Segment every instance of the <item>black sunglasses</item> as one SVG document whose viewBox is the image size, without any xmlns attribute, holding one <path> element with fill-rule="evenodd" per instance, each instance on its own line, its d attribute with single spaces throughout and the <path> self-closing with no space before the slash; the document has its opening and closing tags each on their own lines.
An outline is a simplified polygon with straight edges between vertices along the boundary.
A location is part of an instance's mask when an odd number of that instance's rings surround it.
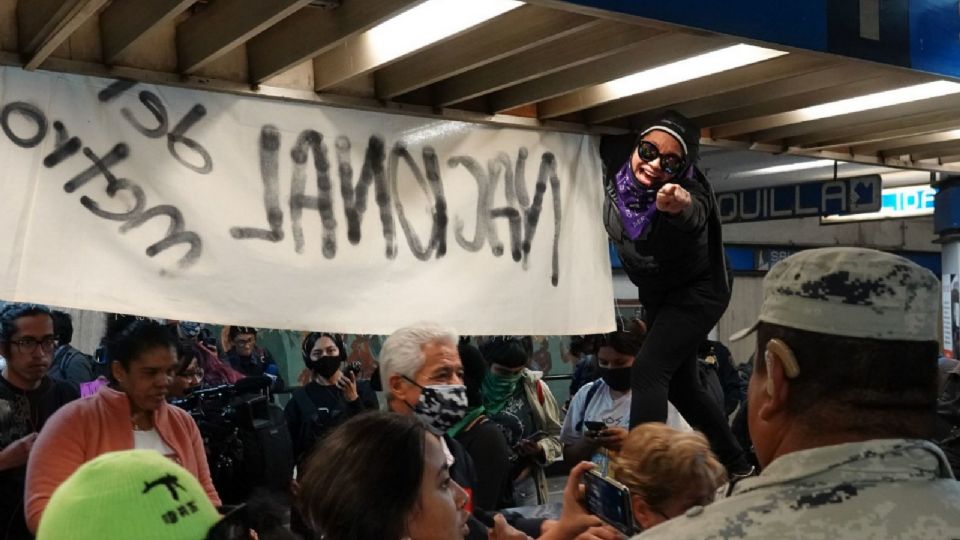
<svg viewBox="0 0 960 540">
<path fill-rule="evenodd" d="M 674 153 L 661 153 L 659 149 L 652 143 L 645 140 L 641 140 L 637 148 L 637 152 L 642 161 L 649 162 L 655 161 L 659 156 L 660 160 L 660 168 L 668 174 L 675 175 L 681 172 L 685 164 L 684 158 Z"/>
</svg>

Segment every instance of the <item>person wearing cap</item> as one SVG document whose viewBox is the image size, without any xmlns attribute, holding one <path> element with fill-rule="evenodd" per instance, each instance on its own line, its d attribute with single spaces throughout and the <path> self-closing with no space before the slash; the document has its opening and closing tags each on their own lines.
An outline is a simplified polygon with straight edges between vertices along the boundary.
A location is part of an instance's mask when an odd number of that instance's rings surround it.
<svg viewBox="0 0 960 540">
<path fill-rule="evenodd" d="M 938 322 L 940 283 L 932 273 L 903 258 L 874 250 L 857 248 L 828 248 L 803 251 L 776 264 L 763 280 L 764 299 L 757 322 L 730 339 L 756 335 L 755 361 L 748 391 L 748 424 L 763 473 L 735 484 L 730 497 L 654 528 L 642 539 L 729 538 L 735 530 L 737 538 L 960 538 L 960 488 L 941 449 L 927 440 L 934 430 L 937 392 Z"/>
<path fill-rule="evenodd" d="M 281 517 L 278 509 L 256 501 L 233 509 L 225 516 L 221 516 L 196 478 L 183 467 L 155 452 L 147 450 L 128 450 L 106 453 L 88 462 L 75 471 L 54 493 L 47 511 L 40 522 L 37 539 L 48 540 L 205 540 L 293 540 L 294 536 L 280 527 Z"/>
<path fill-rule="evenodd" d="M 604 225 L 631 281 L 638 287 L 638 296 L 646 312 L 647 336 L 631 371 L 631 392 L 630 427 L 647 422 L 667 422 L 668 399 L 693 426 L 704 433 L 730 474 L 747 474 L 751 469 L 730 430 L 725 414 L 698 375 L 697 350 L 730 303 L 731 285 L 724 256 L 719 215 L 711 186 L 697 166 L 700 130 L 690 119 L 670 110 L 646 126 L 637 137 L 628 135 L 602 137 L 599 151 L 604 167 Z"/>
<path fill-rule="evenodd" d="M 147 450 L 129 450 L 103 454 L 80 467 L 56 489 L 40 522 L 37 534 L 37 540 L 204 540 L 211 528 L 221 519 L 219 513 L 196 478 L 184 468 L 159 453 Z"/>
</svg>

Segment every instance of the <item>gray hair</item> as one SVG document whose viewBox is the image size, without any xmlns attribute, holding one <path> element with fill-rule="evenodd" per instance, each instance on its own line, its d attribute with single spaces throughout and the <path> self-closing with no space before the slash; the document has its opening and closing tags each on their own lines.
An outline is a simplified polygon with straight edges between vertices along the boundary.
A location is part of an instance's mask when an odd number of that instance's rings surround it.
<svg viewBox="0 0 960 540">
<path fill-rule="evenodd" d="M 387 338 L 383 345 L 379 358 L 381 382 L 385 392 L 389 392 L 389 382 L 394 373 L 414 379 L 424 364 L 423 346 L 433 343 L 449 344 L 455 347 L 458 343 L 458 335 L 450 329 L 435 323 L 427 322 L 420 322 L 397 330 Z"/>
</svg>

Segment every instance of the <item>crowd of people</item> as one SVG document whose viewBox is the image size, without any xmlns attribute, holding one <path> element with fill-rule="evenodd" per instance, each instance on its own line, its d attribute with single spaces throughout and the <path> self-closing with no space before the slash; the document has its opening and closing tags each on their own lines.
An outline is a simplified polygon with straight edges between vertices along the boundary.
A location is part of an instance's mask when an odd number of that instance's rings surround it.
<svg viewBox="0 0 960 540">
<path fill-rule="evenodd" d="M 765 275 L 758 320 L 730 339 L 755 339 L 745 394 L 724 346 L 706 339 L 729 300 L 731 290 L 711 188 L 696 166 L 699 131 L 686 119 L 672 112 L 657 119 L 637 137 L 604 140 L 607 228 L 645 307 L 639 318 L 622 320 L 608 333 L 573 339 L 570 353 L 579 357 L 571 400 L 562 406 L 531 362 L 535 354 L 530 337 L 464 337 L 440 323 L 420 322 L 395 330 L 382 345 L 378 370 L 370 379 L 348 362 L 343 336 L 319 330 L 302 336 L 303 374 L 296 385 L 287 385 L 273 356 L 257 345 L 257 329 L 230 326 L 219 340 L 200 324 L 113 316 L 96 359 L 73 348 L 70 316 L 34 304 L 9 304 L 0 311 L 0 352 L 5 360 L 0 384 L 0 531 L 11 540 L 173 539 L 474 540 L 612 540 L 638 535 L 642 538 L 960 538 L 960 488 L 943 447 L 960 429 L 943 427 L 956 419 L 957 368 L 939 369 L 940 282 L 932 273 L 901 257 L 869 249 L 842 247 L 805 250 L 780 262 Z M 224 473 L 259 470 L 264 483 L 238 500 Z M 562 501 L 549 500 L 547 473 L 567 475 Z M 232 461 L 257 454 L 259 461 L 243 470 Z M 275 402 L 276 393 L 290 393 L 282 412 Z M 228 429 L 208 432 L 229 415 Z M 257 453 L 230 444 L 259 445 Z"/>
</svg>

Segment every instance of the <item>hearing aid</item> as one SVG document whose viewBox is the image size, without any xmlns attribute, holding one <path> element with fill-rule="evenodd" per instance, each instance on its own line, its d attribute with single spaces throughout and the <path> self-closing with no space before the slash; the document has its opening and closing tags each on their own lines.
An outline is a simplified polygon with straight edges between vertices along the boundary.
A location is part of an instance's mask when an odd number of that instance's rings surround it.
<svg viewBox="0 0 960 540">
<path fill-rule="evenodd" d="M 770 397 L 774 397 L 775 393 L 773 381 L 769 376 L 771 369 L 773 356 L 776 355 L 781 361 L 785 374 L 788 379 L 796 378 L 800 374 L 799 365 L 793 352 L 788 345 L 779 339 L 773 338 L 767 342 L 764 355 L 768 376 L 765 387 L 766 392 Z"/>
</svg>

